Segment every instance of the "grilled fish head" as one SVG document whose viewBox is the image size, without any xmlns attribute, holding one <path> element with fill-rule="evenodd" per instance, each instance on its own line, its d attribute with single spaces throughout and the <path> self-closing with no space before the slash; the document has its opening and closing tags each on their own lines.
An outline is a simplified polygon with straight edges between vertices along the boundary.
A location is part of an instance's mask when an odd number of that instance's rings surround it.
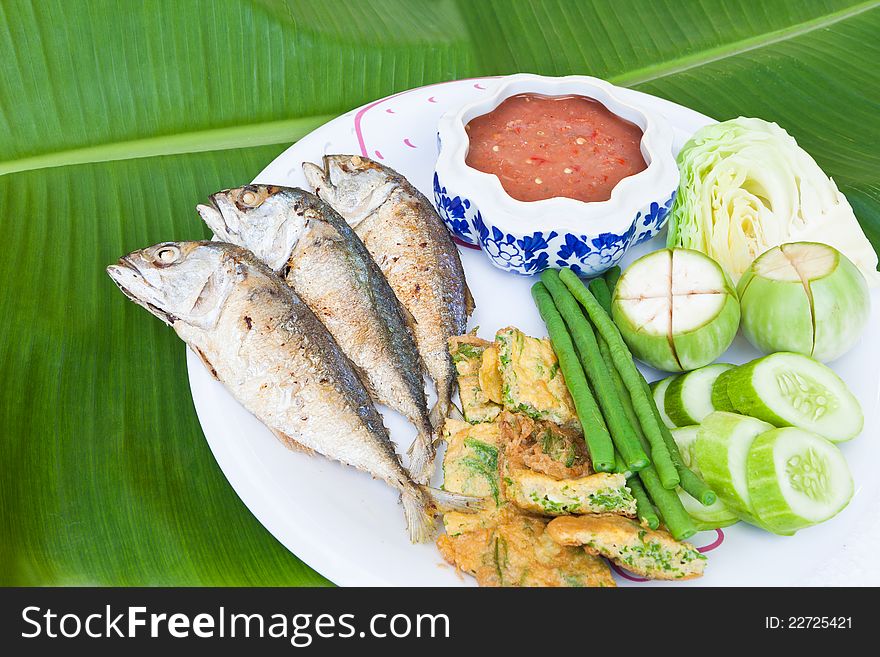
<svg viewBox="0 0 880 657">
<path fill-rule="evenodd" d="M 286 265 L 308 222 L 308 213 L 304 211 L 307 192 L 298 189 L 266 185 L 247 185 L 242 187 L 223 190 L 210 196 L 210 205 L 197 205 L 197 211 L 219 240 L 243 246 L 251 251 L 274 271 L 278 272 Z"/>
<path fill-rule="evenodd" d="M 207 330 L 215 325 L 220 312 L 236 280 L 246 275 L 245 262 L 249 255 L 242 249 L 226 243 L 189 241 L 185 242 L 165 242 L 126 254 L 115 264 L 107 267 L 107 273 L 126 296 L 149 311 L 168 325 L 172 325 L 179 321 Z"/>
<path fill-rule="evenodd" d="M 381 165 L 368 158 L 356 155 L 325 155 L 322 160 L 323 167 L 309 162 L 303 163 L 303 171 L 308 182 L 320 198 L 328 202 L 353 228 L 387 201 L 399 184 L 398 175 Z"/>
</svg>

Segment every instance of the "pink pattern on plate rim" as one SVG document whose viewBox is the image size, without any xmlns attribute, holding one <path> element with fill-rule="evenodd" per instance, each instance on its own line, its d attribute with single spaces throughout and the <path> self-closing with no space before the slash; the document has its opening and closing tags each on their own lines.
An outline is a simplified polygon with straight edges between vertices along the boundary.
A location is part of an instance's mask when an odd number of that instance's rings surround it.
<svg viewBox="0 0 880 657">
<path fill-rule="evenodd" d="M 716 537 L 713 542 L 703 547 L 697 548 L 700 553 L 706 553 L 718 548 L 723 543 L 725 536 L 721 529 L 715 529 Z M 621 577 L 632 582 L 645 582 L 650 580 L 640 577 L 626 571 L 613 563 L 610 563 L 611 568 Z"/>
<path fill-rule="evenodd" d="M 403 141 L 405 145 L 406 145 L 411 148 L 418 148 L 413 144 L 412 144 L 410 140 L 407 138 L 406 137 Z"/>
<path fill-rule="evenodd" d="M 456 82 L 467 81 L 468 79 L 463 80 L 439 82 L 414 89 L 406 90 L 378 100 L 363 107 L 354 115 L 354 129 L 362 156 L 369 157 L 361 125 L 364 115 L 373 108 L 401 95 L 407 94 L 422 90 L 427 88 Z M 495 79 L 501 76 L 487 76 L 479 78 L 470 78 L 469 80 Z"/>
</svg>

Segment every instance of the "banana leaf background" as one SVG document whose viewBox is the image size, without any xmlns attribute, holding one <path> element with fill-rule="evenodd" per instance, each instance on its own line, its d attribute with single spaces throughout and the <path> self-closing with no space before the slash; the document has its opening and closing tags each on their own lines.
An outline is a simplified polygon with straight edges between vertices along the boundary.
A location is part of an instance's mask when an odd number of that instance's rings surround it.
<svg viewBox="0 0 880 657">
<path fill-rule="evenodd" d="M 876 249 L 880 237 L 880 2 L 823 1 L 614 0 L 605 2 L 478 0 L 222 0 L 0 0 L 0 220 L 4 246 L 0 263 L 0 585 L 319 585 L 329 583 L 287 551 L 251 516 L 222 475 L 205 443 L 191 402 L 182 345 L 172 331 L 123 298 L 104 273 L 104 266 L 129 251 L 161 240 L 207 238 L 192 208 L 210 192 L 249 180 L 288 145 L 330 118 L 361 104 L 406 88 L 454 78 L 525 71 L 549 74 L 587 73 L 683 103 L 720 120 L 748 114 L 779 122 L 792 133 L 847 194 Z"/>
</svg>

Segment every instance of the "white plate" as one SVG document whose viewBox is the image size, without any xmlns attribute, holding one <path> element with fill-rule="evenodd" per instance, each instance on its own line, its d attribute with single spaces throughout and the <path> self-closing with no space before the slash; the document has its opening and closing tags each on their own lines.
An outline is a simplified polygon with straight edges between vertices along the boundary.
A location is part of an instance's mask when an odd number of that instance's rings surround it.
<svg viewBox="0 0 880 657">
<path fill-rule="evenodd" d="M 411 545 L 408 541 L 402 514 L 395 491 L 365 474 L 319 457 L 288 451 L 214 380 L 190 351 L 187 360 L 193 399 L 205 436 L 224 474 L 247 507 L 282 544 L 320 573 L 339 585 L 461 586 L 474 583 L 445 564 L 433 544 Z M 849 507 L 833 520 L 789 538 L 777 537 L 741 524 L 719 532 L 698 533 L 693 544 L 712 548 L 705 577 L 674 585 L 796 585 L 842 547 L 859 514 L 873 513 L 878 491 L 880 448 L 875 440 L 880 384 L 880 343 L 866 339 L 833 366 L 860 399 L 866 414 L 866 434 L 842 446 L 856 482 L 856 493 Z M 304 161 L 318 161 L 324 153 L 362 153 L 394 167 L 431 198 L 437 119 L 447 109 L 475 99 L 493 84 L 491 78 L 444 83 L 407 91 L 369 104 L 331 121 L 290 147 L 256 177 L 256 182 L 306 187 L 300 164 Z M 462 248 L 462 259 L 477 306 L 469 326 L 480 326 L 480 335 L 489 338 L 500 328 L 512 324 L 537 337 L 547 334 L 528 293 L 533 280 L 495 270 L 479 251 Z M 676 129 L 676 150 L 681 147 L 688 136 L 711 119 L 681 106 L 631 90 L 620 89 L 621 98 L 637 98 L 665 115 Z M 415 432 L 398 414 L 381 409 L 398 448 L 408 446 Z M 722 360 L 740 364 L 758 355 L 740 336 Z M 880 324 L 880 300 L 875 292 L 868 335 L 877 335 Z M 622 263 L 625 267 L 637 256 L 663 245 L 658 239 L 629 252 Z M 634 582 L 618 574 L 622 586 Z"/>
</svg>

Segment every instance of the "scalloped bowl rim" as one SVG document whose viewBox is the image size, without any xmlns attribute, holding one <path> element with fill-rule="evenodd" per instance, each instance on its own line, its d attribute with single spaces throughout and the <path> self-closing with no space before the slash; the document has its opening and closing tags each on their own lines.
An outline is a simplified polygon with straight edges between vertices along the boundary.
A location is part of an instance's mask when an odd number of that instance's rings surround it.
<svg viewBox="0 0 880 657">
<path fill-rule="evenodd" d="M 623 233 L 631 226 L 637 213 L 653 202 L 662 202 L 678 187 L 679 173 L 675 158 L 672 153 L 673 131 L 666 119 L 655 112 L 621 100 L 614 93 L 615 86 L 601 79 L 588 76 L 549 77 L 530 74 L 516 74 L 499 79 L 496 89 L 487 96 L 445 113 L 438 122 L 440 149 L 435 169 L 443 185 L 456 195 L 468 198 L 481 213 L 486 223 L 516 234 L 538 230 L 554 230 L 580 234 Z M 565 197 L 557 197 L 536 201 L 519 201 L 508 195 L 497 176 L 471 168 L 465 162 L 469 141 L 465 129 L 467 122 L 496 108 L 504 100 L 520 93 L 535 93 L 547 95 L 580 95 L 599 101 L 613 113 L 639 126 L 643 133 L 640 145 L 647 167 L 640 172 L 622 179 L 612 190 L 610 198 L 604 201 L 586 202 Z M 530 221 L 527 230 L 523 223 L 524 218 Z"/>
</svg>

